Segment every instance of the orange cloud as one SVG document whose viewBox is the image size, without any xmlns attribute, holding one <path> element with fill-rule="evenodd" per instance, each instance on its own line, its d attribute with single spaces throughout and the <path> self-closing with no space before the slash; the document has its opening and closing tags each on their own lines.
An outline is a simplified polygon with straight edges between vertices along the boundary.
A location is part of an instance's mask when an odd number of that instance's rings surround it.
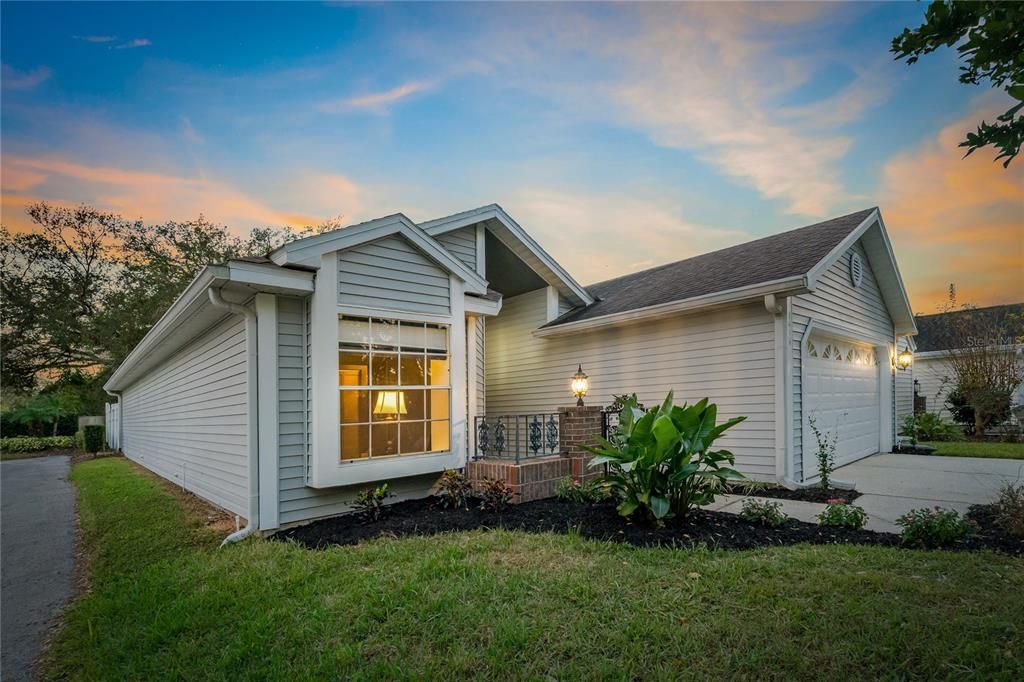
<svg viewBox="0 0 1024 682">
<path fill-rule="evenodd" d="M 438 85 L 434 82 L 428 81 L 411 81 L 385 91 L 327 101 L 320 104 L 319 109 L 326 113 L 341 113 L 354 110 L 367 110 L 386 111 L 389 106 L 415 94 L 432 90 Z"/>
<path fill-rule="evenodd" d="M 1005 107 L 986 103 L 964 118 L 942 129 L 937 136 L 916 148 L 892 157 L 884 167 L 881 195 L 883 215 L 893 240 L 914 308 L 920 312 L 931 312 L 946 299 L 949 283 L 956 283 L 960 302 L 981 305 L 1024 301 L 1024 161 L 1018 159 L 1007 169 L 993 160 L 993 150 L 980 150 L 965 159 L 958 143 L 984 118 L 990 120 Z"/>
</svg>

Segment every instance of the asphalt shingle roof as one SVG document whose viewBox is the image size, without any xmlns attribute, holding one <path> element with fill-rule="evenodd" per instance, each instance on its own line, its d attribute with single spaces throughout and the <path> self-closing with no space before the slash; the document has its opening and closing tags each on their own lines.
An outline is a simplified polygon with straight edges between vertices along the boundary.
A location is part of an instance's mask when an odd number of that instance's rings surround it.
<svg viewBox="0 0 1024 682">
<path fill-rule="evenodd" d="M 545 325 L 549 327 L 701 296 L 805 274 L 866 219 L 875 207 L 731 247 L 591 285 L 585 288 L 598 300 L 590 306 L 575 309 Z"/>
<path fill-rule="evenodd" d="M 1012 342 L 1024 335 L 1024 324 L 1021 317 L 1024 313 L 1024 303 L 1018 303 L 927 315 L 920 315 L 915 318 L 918 332 L 914 339 L 918 352 L 949 350 L 956 346 L 956 340 L 960 334 L 988 335 L 994 332 Z"/>
</svg>

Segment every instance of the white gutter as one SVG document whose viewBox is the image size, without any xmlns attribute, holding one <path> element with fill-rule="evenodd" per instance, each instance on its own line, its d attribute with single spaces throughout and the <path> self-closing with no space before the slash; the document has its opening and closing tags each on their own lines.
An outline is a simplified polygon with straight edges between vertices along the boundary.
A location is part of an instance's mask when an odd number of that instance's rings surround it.
<svg viewBox="0 0 1024 682">
<path fill-rule="evenodd" d="M 777 280 L 686 299 L 659 304 L 548 327 L 543 327 L 533 331 L 533 336 L 541 338 L 564 335 L 603 327 L 629 323 L 638 320 L 654 319 L 684 312 L 689 312 L 711 307 L 761 298 L 772 294 L 777 298 L 804 293 L 809 290 L 805 277 L 799 276 Z M 766 307 L 769 301 L 765 300 Z"/>
<path fill-rule="evenodd" d="M 245 306 L 225 301 L 221 296 L 219 289 L 210 288 L 207 294 L 212 305 L 244 317 L 246 325 L 248 440 L 248 469 L 249 493 L 247 525 L 243 528 L 226 537 L 220 547 L 242 540 L 256 532 L 259 527 L 259 448 L 258 437 L 259 431 L 257 345 L 257 316 L 253 310 Z"/>
</svg>

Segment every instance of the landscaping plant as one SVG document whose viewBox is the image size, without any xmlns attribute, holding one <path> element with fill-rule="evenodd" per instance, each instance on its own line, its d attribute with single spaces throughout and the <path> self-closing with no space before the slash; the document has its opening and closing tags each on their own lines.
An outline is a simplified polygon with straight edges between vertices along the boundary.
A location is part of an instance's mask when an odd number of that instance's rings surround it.
<svg viewBox="0 0 1024 682">
<path fill-rule="evenodd" d="M 782 525 L 789 519 L 788 515 L 782 511 L 780 503 L 766 500 L 748 499 L 743 502 L 739 516 L 745 520 L 751 522 L 774 527 Z"/>
<path fill-rule="evenodd" d="M 481 511 L 500 512 L 507 508 L 511 504 L 513 497 L 513 490 L 506 482 L 500 479 L 485 479 L 479 491 L 480 507 Z"/>
<path fill-rule="evenodd" d="M 445 470 L 439 481 L 438 497 L 443 508 L 469 508 L 469 502 L 473 495 L 472 485 L 464 474 L 456 470 Z"/>
<path fill-rule="evenodd" d="M 902 528 L 901 538 L 902 544 L 913 547 L 935 548 L 947 545 L 955 541 L 969 537 L 975 533 L 975 525 L 956 511 L 939 507 L 915 509 L 897 519 L 895 523 Z"/>
<path fill-rule="evenodd" d="M 908 437 L 912 439 L 912 445 L 919 441 L 932 442 L 944 442 L 960 440 L 964 437 L 964 433 L 958 426 L 944 421 L 939 414 L 928 412 L 923 412 L 916 414 L 907 415 L 904 419 L 899 435 Z"/>
<path fill-rule="evenodd" d="M 734 455 L 726 450 L 713 450 L 712 445 L 725 431 L 743 421 L 746 417 L 737 417 L 716 425 L 717 407 L 706 398 L 691 406 L 673 406 L 673 393 L 669 392 L 664 402 L 657 407 L 644 411 L 633 396 L 624 397 L 620 420 L 611 440 L 599 439 L 600 446 L 586 448 L 596 455 L 588 466 L 608 465 L 608 472 L 602 479 L 617 500 L 619 514 L 629 517 L 638 512 L 657 522 L 672 516 L 684 516 L 695 507 L 710 503 L 728 480 L 744 478 L 733 467 Z"/>
<path fill-rule="evenodd" d="M 816 516 L 820 526 L 841 527 L 855 529 L 862 529 L 866 523 L 867 515 L 863 508 L 852 504 L 844 499 L 833 499 L 828 501 L 826 508 Z"/>
<path fill-rule="evenodd" d="M 818 463 L 819 483 L 821 488 L 826 489 L 830 488 L 831 481 L 830 476 L 834 468 L 835 452 L 839 433 L 824 433 L 819 430 L 814 416 L 808 416 L 809 426 L 817 442 L 816 458 Z"/>
<path fill-rule="evenodd" d="M 356 509 L 357 515 L 363 520 L 369 522 L 380 520 L 386 515 L 387 509 L 385 502 L 387 498 L 392 496 L 389 492 L 389 488 L 387 482 L 376 487 L 372 487 L 361 490 L 357 495 L 353 505 Z"/>
<path fill-rule="evenodd" d="M 52 449 L 66 449 L 74 447 L 74 438 L 70 436 L 42 437 L 17 436 L 8 438 L 0 438 L 0 452 L 19 453 L 36 452 Z"/>
<path fill-rule="evenodd" d="M 556 490 L 556 497 L 564 501 L 579 503 L 590 503 L 599 502 L 608 498 L 609 493 L 604 483 L 600 480 L 584 483 L 567 475 L 559 481 Z"/>
<path fill-rule="evenodd" d="M 996 519 L 998 523 L 1006 532 L 1015 537 L 1024 538 L 1024 484 L 1005 484 L 1000 491 L 998 499 L 994 504 Z"/>
<path fill-rule="evenodd" d="M 84 450 L 89 453 L 95 453 L 102 449 L 104 442 L 105 429 L 103 425 L 87 425 L 82 428 Z"/>
</svg>

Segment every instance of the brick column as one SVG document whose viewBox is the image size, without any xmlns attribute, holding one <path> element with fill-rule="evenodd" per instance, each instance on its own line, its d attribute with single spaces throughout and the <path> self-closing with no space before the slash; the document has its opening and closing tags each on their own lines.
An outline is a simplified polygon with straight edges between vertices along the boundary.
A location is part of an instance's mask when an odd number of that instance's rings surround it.
<svg viewBox="0 0 1024 682">
<path fill-rule="evenodd" d="M 597 437 L 602 435 L 602 406 L 572 406 L 559 408 L 559 421 L 560 435 L 559 450 L 572 461 L 572 476 L 581 481 L 593 480 L 603 474 L 603 468 L 591 468 L 587 466 L 592 455 L 581 446 L 586 445 L 596 445 Z"/>
</svg>

